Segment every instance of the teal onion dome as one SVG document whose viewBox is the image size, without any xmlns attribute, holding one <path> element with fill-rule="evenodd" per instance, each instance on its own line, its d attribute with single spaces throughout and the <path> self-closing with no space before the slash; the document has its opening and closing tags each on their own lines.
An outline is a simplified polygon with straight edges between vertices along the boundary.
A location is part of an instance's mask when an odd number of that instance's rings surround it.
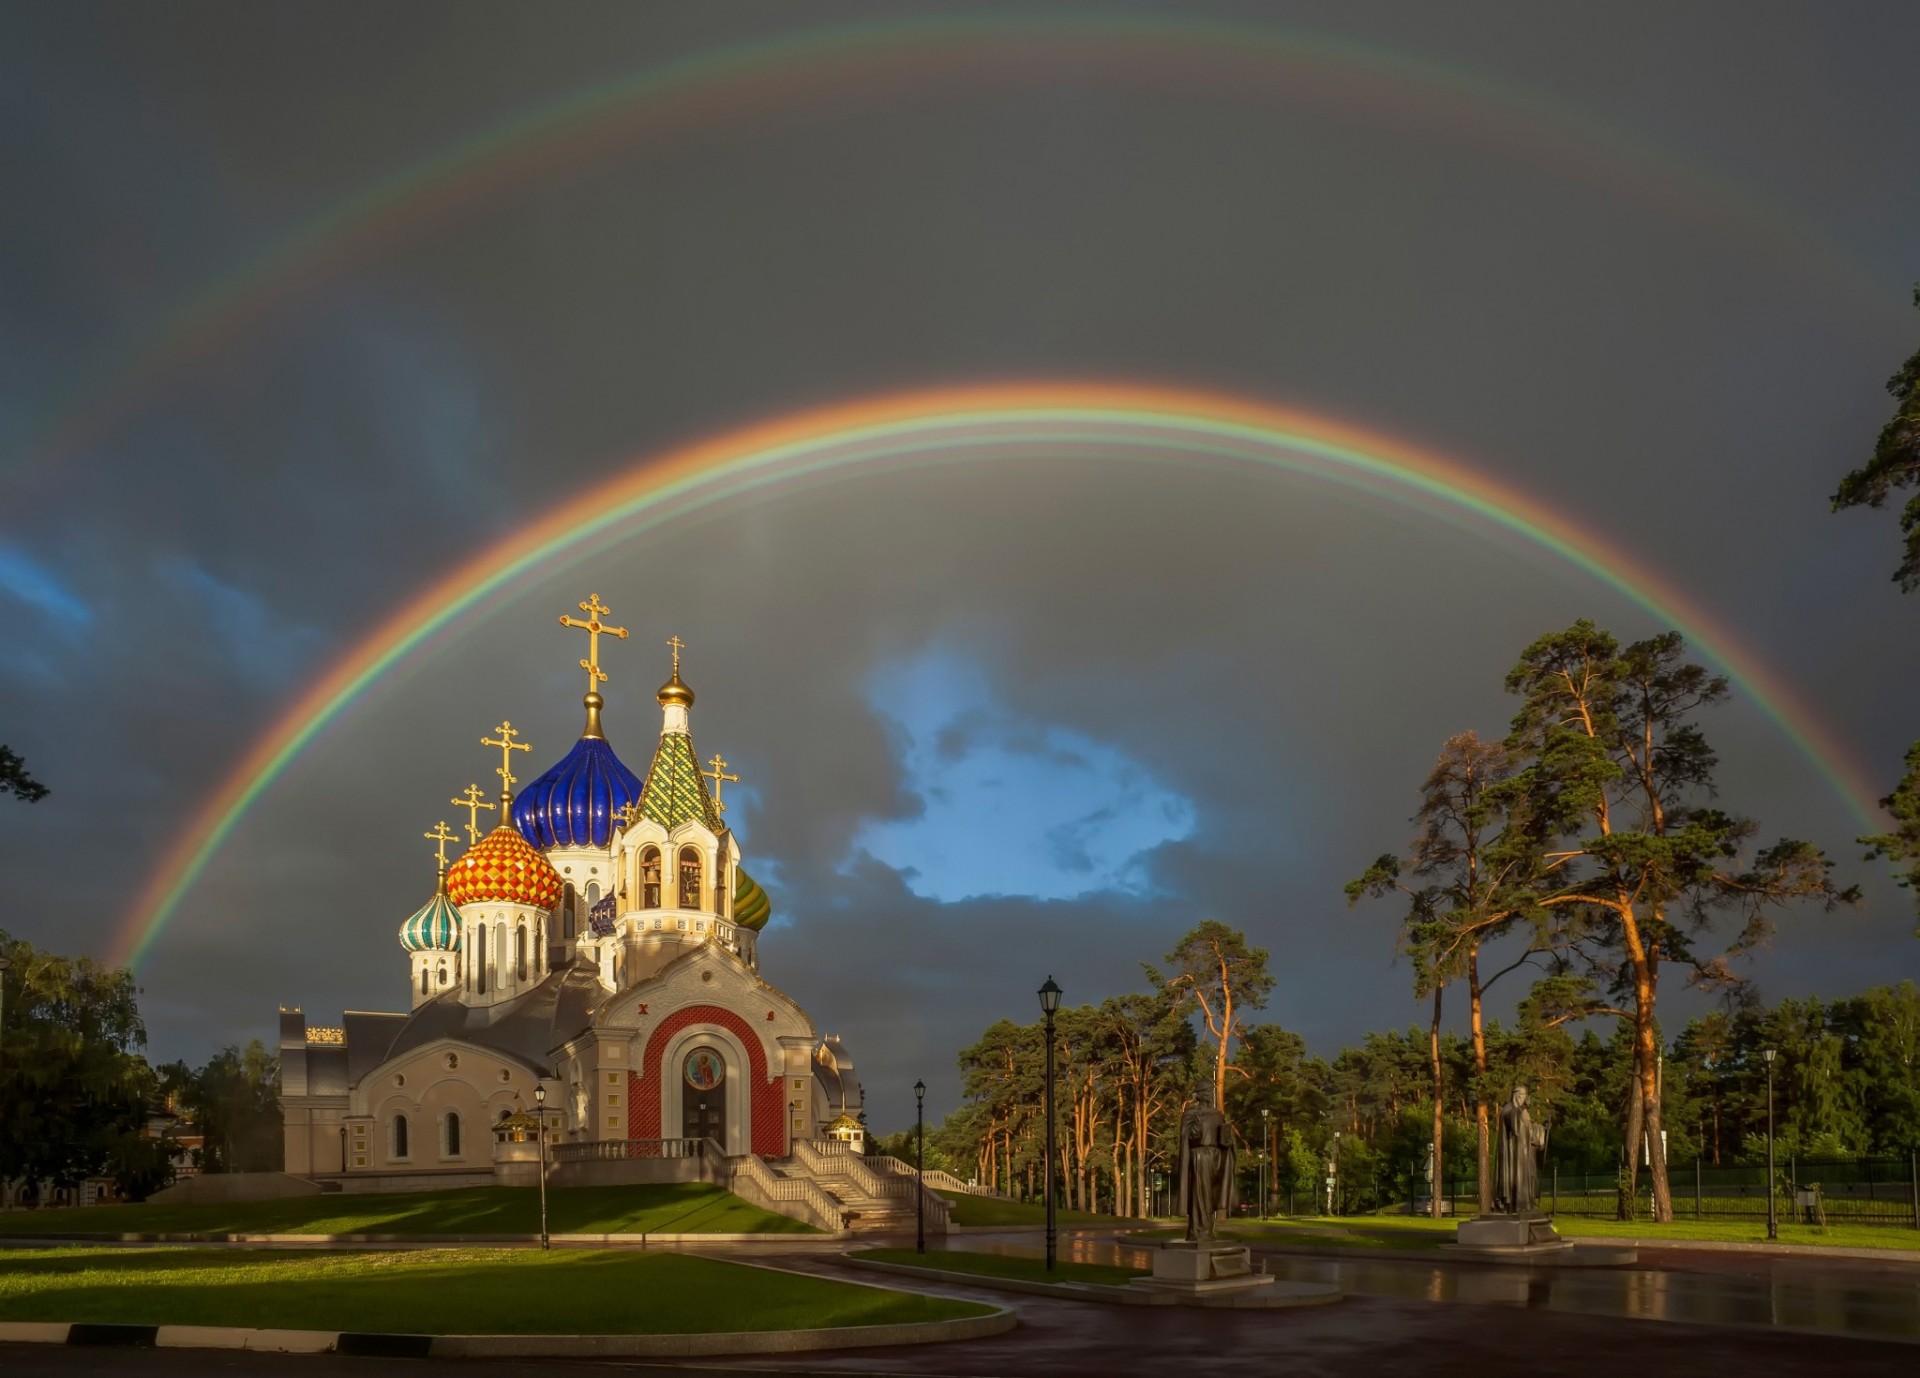
<svg viewBox="0 0 1920 1378">
<path fill-rule="evenodd" d="M 461 919 L 442 888 L 432 899 L 405 922 L 399 930 L 399 943 L 408 952 L 439 950 L 457 952 L 460 948 Z"/>
<path fill-rule="evenodd" d="M 757 931 L 763 929 L 771 915 L 771 901 L 767 894 L 743 869 L 735 867 L 733 920 L 735 924 Z"/>
<path fill-rule="evenodd" d="M 643 790 L 642 781 L 619 759 L 603 736 L 584 735 L 564 758 L 514 795 L 511 820 L 523 837 L 542 852 L 557 847 L 578 846 L 606 847 L 627 806 L 639 803 Z"/>
</svg>

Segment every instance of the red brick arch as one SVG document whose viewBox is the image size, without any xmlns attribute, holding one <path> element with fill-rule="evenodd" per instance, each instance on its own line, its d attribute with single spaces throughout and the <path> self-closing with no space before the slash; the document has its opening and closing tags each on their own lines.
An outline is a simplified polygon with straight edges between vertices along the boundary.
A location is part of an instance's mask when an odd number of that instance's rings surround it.
<svg viewBox="0 0 1920 1378">
<path fill-rule="evenodd" d="M 743 1018 L 732 1011 L 713 1006 L 697 1005 L 680 1009 L 662 1019 L 647 1040 L 640 1072 L 628 1072 L 628 1137 L 635 1139 L 665 1138 L 661 1121 L 663 1095 L 661 1063 L 666 1043 L 678 1033 L 695 1024 L 715 1024 L 733 1033 L 747 1050 L 751 1152 L 765 1156 L 781 1156 L 785 1151 L 786 1098 L 783 1091 L 784 1069 L 770 1072 L 760 1034 Z"/>
</svg>

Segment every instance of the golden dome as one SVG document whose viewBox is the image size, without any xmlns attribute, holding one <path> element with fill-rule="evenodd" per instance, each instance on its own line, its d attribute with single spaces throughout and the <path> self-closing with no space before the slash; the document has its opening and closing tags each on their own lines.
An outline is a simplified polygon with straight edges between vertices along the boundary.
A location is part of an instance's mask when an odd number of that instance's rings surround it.
<svg viewBox="0 0 1920 1378">
<path fill-rule="evenodd" d="M 658 701 L 663 707 L 677 705 L 688 709 L 693 705 L 695 697 L 694 692 L 681 679 L 676 668 L 671 678 L 658 690 Z"/>
</svg>

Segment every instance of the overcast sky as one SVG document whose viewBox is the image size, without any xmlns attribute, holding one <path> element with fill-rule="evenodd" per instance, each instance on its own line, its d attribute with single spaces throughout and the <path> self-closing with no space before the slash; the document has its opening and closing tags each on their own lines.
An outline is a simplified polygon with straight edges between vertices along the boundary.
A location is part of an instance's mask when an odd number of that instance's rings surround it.
<svg viewBox="0 0 1920 1378">
<path fill-rule="evenodd" d="M 1920 7 L 1885 5 L 939 5 L 56 4 L 0 11 L 0 736 L 54 792 L 36 806 L 0 801 L 0 925 L 52 950 L 102 953 L 196 808 L 317 675 L 430 583 L 554 505 L 670 447 L 804 407 L 935 384 L 1069 377 L 1208 387 L 1385 431 L 1559 509 L 1681 590 L 1799 694 L 1885 793 L 1920 726 L 1920 599 L 1896 594 L 1893 517 L 1826 510 L 1892 406 L 1880 386 L 1920 337 L 1920 131 L 1911 71 Z M 916 1076 L 950 1109 L 954 1053 L 996 1017 L 1030 1018 L 1050 972 L 1076 1003 L 1124 992 L 1197 920 L 1221 917 L 1270 950 L 1277 984 L 1266 1012 L 1320 1051 L 1419 1017 L 1388 904 L 1347 909 L 1340 884 L 1407 839 L 1417 786 L 1449 733 L 1505 730 L 1504 673 L 1532 637 L 1588 616 L 1630 638 L 1664 629 L 1597 579 L 1488 527 L 1304 480 L 1057 446 L 819 486 L 774 486 L 524 581 L 481 620 L 410 658 L 292 764 L 224 844 L 139 973 L 156 1057 L 201 1060 L 223 1042 L 272 1037 L 275 1007 L 403 1009 L 407 968 L 394 931 L 433 885 L 425 830 L 493 763 L 475 739 L 506 716 L 532 739 L 531 776 L 578 734 L 581 648 L 554 618 L 595 589 L 634 636 L 606 651 L 609 737 L 636 771 L 650 758 L 668 635 L 685 638 L 696 744 L 735 763 L 729 818 L 776 905 L 762 970 L 851 1046 L 880 1128 L 903 1122 Z M 1860 821 L 1776 723 L 1741 697 L 1708 716 L 1727 806 L 1829 848 L 1869 897 L 1857 913 L 1794 915 L 1749 969 L 1765 995 L 1845 994 L 1920 968 L 1910 904 L 1851 843 Z M 512 145 L 447 196 L 414 171 L 600 92 L 602 112 Z M 1063 31 L 940 25 L 1012 14 L 1072 16 Z M 645 99 L 647 73 L 706 71 Z"/>
</svg>

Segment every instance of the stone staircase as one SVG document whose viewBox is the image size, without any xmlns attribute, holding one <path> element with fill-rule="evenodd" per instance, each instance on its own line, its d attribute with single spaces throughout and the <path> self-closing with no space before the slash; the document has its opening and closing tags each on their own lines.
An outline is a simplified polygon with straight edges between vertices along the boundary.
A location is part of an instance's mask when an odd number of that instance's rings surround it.
<svg viewBox="0 0 1920 1378">
<path fill-rule="evenodd" d="M 914 1233 L 917 1223 L 914 1180 L 875 1172 L 862 1156 L 845 1151 L 845 1145 L 830 1141 L 818 1143 L 803 1140 L 794 1143 L 794 1152 L 787 1157 L 765 1159 L 766 1166 L 779 1177 L 811 1182 L 827 1193 L 839 1207 L 845 1228 L 857 1235 Z M 950 1206 L 943 1198 L 928 1190 L 924 1198 L 925 1225 L 929 1234 L 946 1234 Z"/>
</svg>

